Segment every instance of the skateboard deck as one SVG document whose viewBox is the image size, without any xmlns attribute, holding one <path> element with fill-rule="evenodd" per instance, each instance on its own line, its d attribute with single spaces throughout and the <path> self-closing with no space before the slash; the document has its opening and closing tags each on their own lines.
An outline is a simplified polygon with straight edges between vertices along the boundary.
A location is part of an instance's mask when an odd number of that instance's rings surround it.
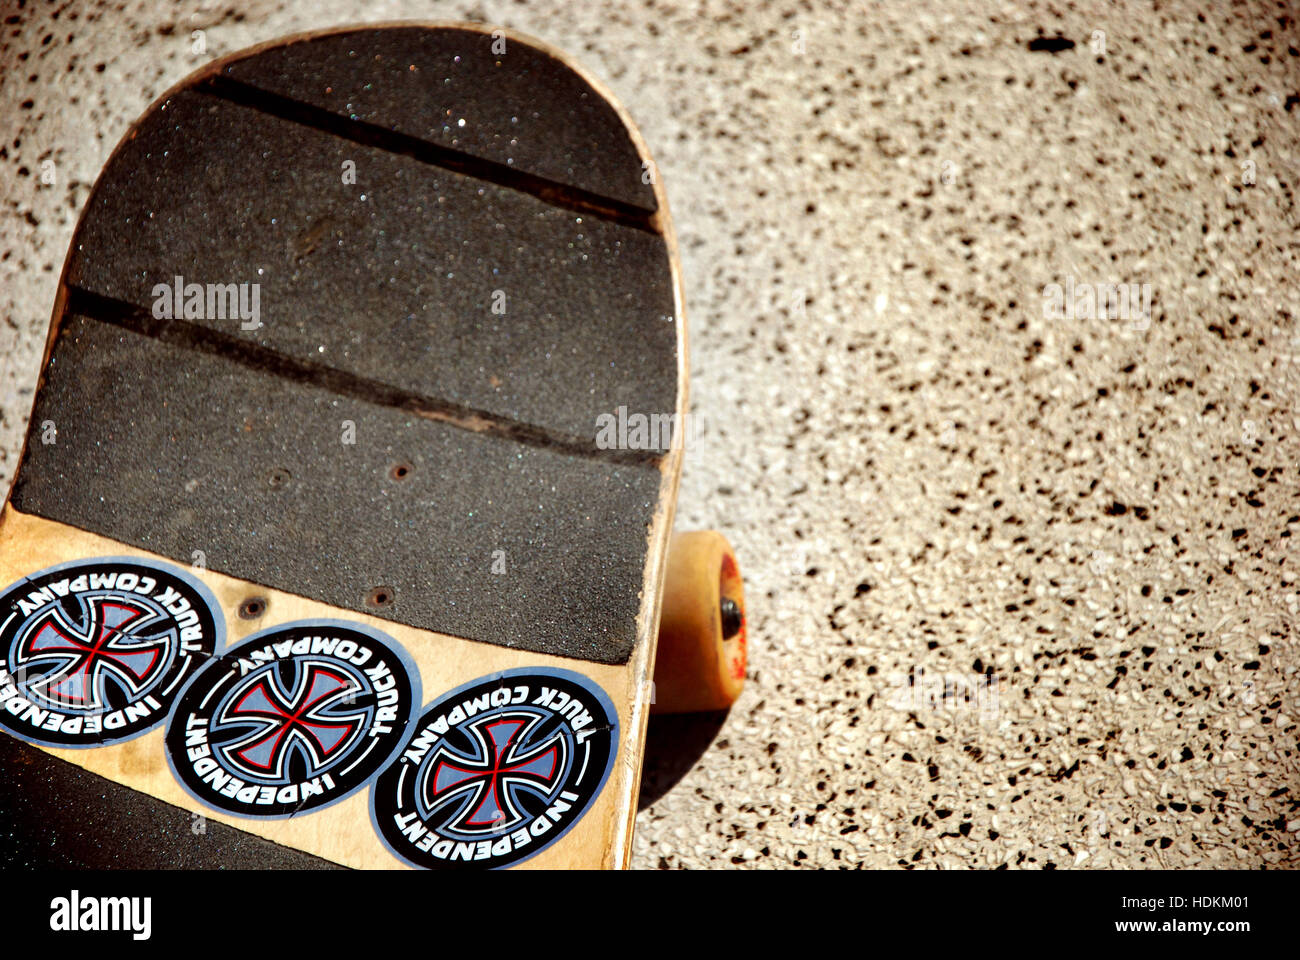
<svg viewBox="0 0 1300 960">
<path fill-rule="evenodd" d="M 23 456 L 0 520 L 0 678 L 1 858 L 10 865 L 117 867 L 590 867 L 627 865 L 636 806 L 660 603 L 682 453 L 661 424 L 680 424 L 686 405 L 686 336 L 675 244 L 663 191 L 637 130 L 598 83 L 556 51 L 504 31 L 465 25 L 397 25 L 313 33 L 249 50 L 208 66 L 156 101 L 114 151 L 88 199 L 65 262 Z"/>
</svg>

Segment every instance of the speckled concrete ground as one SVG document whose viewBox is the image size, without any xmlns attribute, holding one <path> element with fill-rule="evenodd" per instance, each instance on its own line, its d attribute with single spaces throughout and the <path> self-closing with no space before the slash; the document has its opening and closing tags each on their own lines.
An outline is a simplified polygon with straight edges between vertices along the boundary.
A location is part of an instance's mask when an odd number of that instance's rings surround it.
<svg viewBox="0 0 1300 960">
<path fill-rule="evenodd" d="M 727 529 L 746 567 L 753 652 L 749 687 L 728 718 L 657 723 L 635 849 L 637 866 L 1010 867 L 1297 866 L 1300 823 L 1297 678 L 1300 655 L 1293 533 L 1300 534 L 1300 338 L 1296 302 L 1300 32 L 1281 4 L 1117 5 L 1097 12 L 995 2 L 769 3 L 368 3 L 328 0 L 308 4 L 122 3 L 28 4 L 5 21 L 0 49 L 0 174 L 6 215 L 0 223 L 0 480 L 11 478 L 66 242 L 102 160 L 147 102 L 205 60 L 287 32 L 334 23 L 416 17 L 473 19 L 509 25 L 569 50 L 610 83 L 639 123 L 669 188 L 683 256 L 692 329 L 693 408 L 704 429 L 687 458 L 678 524 Z M 1110 283 L 1150 284 L 1150 315 L 1047 310 L 1044 287 Z M 194 29 L 206 31 L 206 54 L 191 52 Z"/>
</svg>

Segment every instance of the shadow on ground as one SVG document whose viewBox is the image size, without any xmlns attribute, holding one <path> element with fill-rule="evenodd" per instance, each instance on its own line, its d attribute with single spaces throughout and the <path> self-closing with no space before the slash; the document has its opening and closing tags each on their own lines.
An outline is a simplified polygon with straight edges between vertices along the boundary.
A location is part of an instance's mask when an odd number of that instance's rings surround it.
<svg viewBox="0 0 1300 960">
<path fill-rule="evenodd" d="M 652 716 L 649 721 L 638 805 L 638 810 L 645 809 L 665 794 L 692 768 L 714 740 L 727 716 L 727 711 L 706 713 Z"/>
</svg>

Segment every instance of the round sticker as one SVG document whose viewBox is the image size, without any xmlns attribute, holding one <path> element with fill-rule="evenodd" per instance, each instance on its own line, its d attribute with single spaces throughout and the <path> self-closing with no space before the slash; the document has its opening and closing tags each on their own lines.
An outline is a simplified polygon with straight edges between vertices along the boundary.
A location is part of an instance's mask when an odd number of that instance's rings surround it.
<svg viewBox="0 0 1300 960">
<path fill-rule="evenodd" d="M 222 645 L 224 621 L 212 592 L 180 568 L 140 558 L 108 557 L 63 564 L 43 570 L 9 586 L 0 596 L 0 726 L 24 740 L 46 746 L 92 747 L 136 737 L 163 723 L 179 690 Z"/>
<path fill-rule="evenodd" d="M 360 624 L 321 620 L 290 623 L 254 634 L 203 669 L 184 689 L 167 724 L 166 743 L 169 763 L 184 788 L 201 803 L 244 817 L 269 819 L 289 817 L 333 804 L 363 788 L 403 745 L 420 699 L 419 672 L 396 640 Z"/>
<path fill-rule="evenodd" d="M 371 792 L 371 814 L 379 834 L 391 852 L 411 865 L 429 868 L 498 868 L 521 862 L 552 845 L 577 823 L 600 793 L 612 768 L 618 744 L 618 714 L 603 689 L 581 674 L 559 669 L 523 668 L 484 677 L 444 695 L 424 711 L 400 757 L 379 776 Z"/>
</svg>

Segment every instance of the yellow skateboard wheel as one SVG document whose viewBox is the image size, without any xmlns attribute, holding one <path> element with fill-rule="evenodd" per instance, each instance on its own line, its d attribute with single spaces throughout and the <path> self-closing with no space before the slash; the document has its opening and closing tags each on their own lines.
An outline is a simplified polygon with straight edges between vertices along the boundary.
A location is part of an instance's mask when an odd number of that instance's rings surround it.
<svg viewBox="0 0 1300 960">
<path fill-rule="evenodd" d="M 747 644 L 743 584 L 733 550 L 724 535 L 716 531 L 675 532 L 670 545 L 656 655 L 654 713 L 679 713 L 727 709 L 735 700 L 743 687 L 747 658 Z"/>
</svg>

